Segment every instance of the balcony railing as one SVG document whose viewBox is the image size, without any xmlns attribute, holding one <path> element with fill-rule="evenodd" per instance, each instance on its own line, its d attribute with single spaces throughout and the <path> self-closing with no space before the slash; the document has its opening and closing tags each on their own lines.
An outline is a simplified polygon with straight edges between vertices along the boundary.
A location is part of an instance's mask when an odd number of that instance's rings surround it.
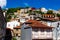
<svg viewBox="0 0 60 40">
<path fill-rule="evenodd" d="M 48 39 L 53 38 L 52 32 L 39 32 L 35 33 L 32 33 L 32 39 Z"/>
</svg>

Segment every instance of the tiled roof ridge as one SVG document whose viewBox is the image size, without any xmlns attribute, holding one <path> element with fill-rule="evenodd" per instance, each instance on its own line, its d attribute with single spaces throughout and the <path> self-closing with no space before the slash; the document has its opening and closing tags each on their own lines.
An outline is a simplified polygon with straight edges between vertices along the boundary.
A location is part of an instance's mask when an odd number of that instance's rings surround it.
<svg viewBox="0 0 60 40">
<path fill-rule="evenodd" d="M 21 26 L 15 26 L 17 27 L 13 27 L 15 28 L 18 29 L 16 28 L 21 28 Z"/>
<path fill-rule="evenodd" d="M 29 20 L 26 22 L 31 22 L 33 24 L 29 24 L 33 27 L 33 26 L 36 27 L 50 27 L 46 25 L 41 23 L 41 22 L 34 20 Z"/>
</svg>

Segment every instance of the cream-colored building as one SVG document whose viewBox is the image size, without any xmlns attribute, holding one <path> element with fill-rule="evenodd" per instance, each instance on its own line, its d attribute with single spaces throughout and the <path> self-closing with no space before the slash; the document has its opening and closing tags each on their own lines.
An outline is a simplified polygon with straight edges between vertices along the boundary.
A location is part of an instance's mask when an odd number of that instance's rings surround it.
<svg viewBox="0 0 60 40">
<path fill-rule="evenodd" d="M 16 37 L 20 37 L 21 35 L 21 30 L 20 26 L 15 27 L 13 28 L 14 36 Z"/>
</svg>

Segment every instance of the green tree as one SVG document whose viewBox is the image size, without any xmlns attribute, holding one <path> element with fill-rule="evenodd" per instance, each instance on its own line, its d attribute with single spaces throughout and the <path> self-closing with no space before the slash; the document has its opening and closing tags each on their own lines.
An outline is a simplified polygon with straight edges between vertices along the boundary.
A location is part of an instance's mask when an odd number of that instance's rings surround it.
<svg viewBox="0 0 60 40">
<path fill-rule="evenodd" d="M 60 14 L 57 14 L 57 17 L 60 17 Z"/>
<path fill-rule="evenodd" d="M 20 8 L 10 8 L 7 10 L 7 14 L 13 13 L 12 14 L 18 10 L 22 9 Z"/>
<path fill-rule="evenodd" d="M 8 15 L 7 18 L 6 17 L 7 22 L 11 20 L 12 16 L 11 18 L 11 15 Z"/>
<path fill-rule="evenodd" d="M 53 14 L 53 11 L 52 10 L 48 10 L 47 13 L 48 14 Z"/>
<path fill-rule="evenodd" d="M 44 12 L 39 11 L 35 11 L 35 13 L 40 14 L 44 14 Z"/>
<path fill-rule="evenodd" d="M 30 10 L 28 11 L 26 12 L 30 14 L 32 13 L 32 10 Z"/>
<path fill-rule="evenodd" d="M 9 8 L 7 11 L 7 16 L 6 20 L 9 21 L 10 21 L 10 19 L 12 18 L 13 14 L 15 19 L 17 17 L 14 15 L 14 11 L 15 13 L 16 11 L 21 9 L 21 7 L 19 8 L 20 7 L 16 8 Z"/>
<path fill-rule="evenodd" d="M 12 39 L 13 40 L 17 40 L 14 36 Z"/>
<path fill-rule="evenodd" d="M 28 9 L 30 7 L 28 6 L 24 7 Z"/>
</svg>

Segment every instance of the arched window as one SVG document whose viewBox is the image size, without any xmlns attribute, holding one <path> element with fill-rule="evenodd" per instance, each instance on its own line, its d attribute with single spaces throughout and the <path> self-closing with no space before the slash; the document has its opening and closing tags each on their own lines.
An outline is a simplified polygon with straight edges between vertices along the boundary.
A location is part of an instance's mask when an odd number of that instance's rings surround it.
<svg viewBox="0 0 60 40">
<path fill-rule="evenodd" d="M 38 29 L 33 29 L 33 31 L 38 32 Z"/>
<path fill-rule="evenodd" d="M 8 24 L 8 28 L 10 25 L 11 24 Z"/>
<path fill-rule="evenodd" d="M 43 32 L 44 32 L 44 29 L 41 28 L 40 31 Z"/>
</svg>

